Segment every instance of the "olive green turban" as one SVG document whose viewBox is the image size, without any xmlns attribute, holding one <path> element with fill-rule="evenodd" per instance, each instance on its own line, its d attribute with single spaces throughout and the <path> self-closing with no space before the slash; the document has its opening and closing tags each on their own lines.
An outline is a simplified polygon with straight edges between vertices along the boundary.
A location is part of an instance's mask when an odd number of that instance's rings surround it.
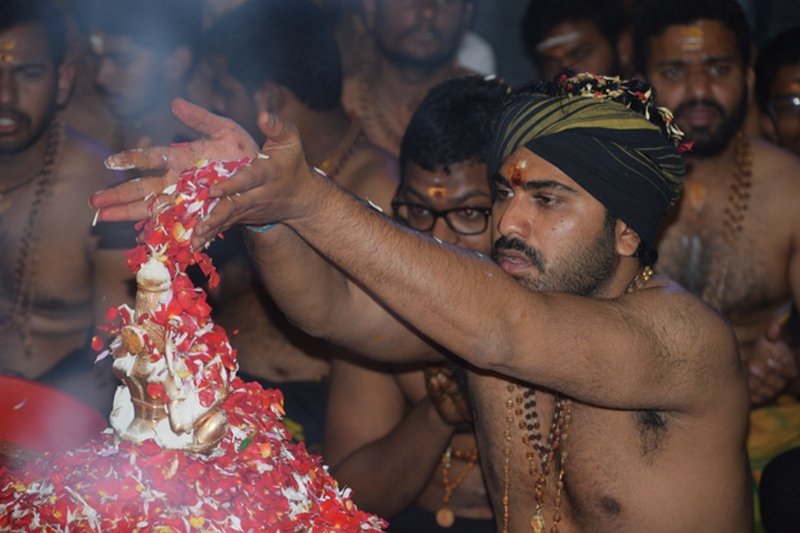
<svg viewBox="0 0 800 533">
<path fill-rule="evenodd" d="M 654 246 L 661 220 L 667 208 L 679 197 L 685 167 L 676 145 L 682 135 L 672 124 L 669 112 L 652 104 L 651 92 L 625 90 L 629 101 L 620 103 L 613 99 L 620 91 L 618 84 L 608 84 L 609 90 L 603 80 L 620 81 L 612 78 L 600 78 L 601 89 L 596 91 L 598 78 L 584 76 L 568 79 L 582 83 L 586 78 L 592 81 L 591 90 L 584 89 L 576 94 L 563 94 L 556 96 L 529 93 L 516 96 L 505 108 L 496 126 L 489 150 L 488 165 L 491 177 L 498 172 L 504 160 L 520 147 L 525 147 L 557 167 L 580 185 L 605 206 L 612 215 L 622 220 L 635 230 L 646 244 Z M 643 113 L 659 113 L 660 126 L 648 120 Z M 631 110 L 631 97 L 640 111 Z M 671 135 L 673 142 L 668 141 L 667 135 Z"/>
</svg>

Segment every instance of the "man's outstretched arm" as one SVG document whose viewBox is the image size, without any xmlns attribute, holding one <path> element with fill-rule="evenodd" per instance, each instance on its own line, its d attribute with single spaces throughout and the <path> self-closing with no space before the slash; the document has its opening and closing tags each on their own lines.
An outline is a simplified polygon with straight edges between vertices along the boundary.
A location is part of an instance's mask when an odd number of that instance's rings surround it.
<svg viewBox="0 0 800 533">
<path fill-rule="evenodd" d="M 289 318 L 307 332 L 330 340 L 367 357 L 395 360 L 424 361 L 442 358 L 428 341 L 399 321 L 285 225 L 277 224 L 270 231 L 248 232 L 251 254 L 259 270 L 262 281 Z M 91 205 L 99 210 L 99 219 L 108 221 L 137 220 L 147 216 L 146 199 L 176 182 L 181 171 L 209 159 L 227 160 L 273 158 L 280 160 L 284 152 L 303 153 L 297 137 L 284 143 L 282 129 L 275 132 L 276 126 L 293 130 L 291 126 L 275 122 L 270 126 L 276 137 L 266 142 L 261 153 L 249 134 L 230 120 L 212 114 L 179 98 L 172 109 L 180 119 L 207 137 L 201 140 L 185 144 L 124 152 L 109 158 L 107 165 L 118 170 L 135 169 L 151 174 L 96 193 L 90 200 Z M 235 223 L 263 223 L 264 218 L 258 209 L 258 187 L 244 185 L 217 206 L 210 219 L 195 230 L 192 244 L 200 248 L 222 231 Z M 302 160 L 302 169 L 308 168 Z"/>
<path fill-rule="evenodd" d="M 692 399 L 720 359 L 700 357 L 701 353 L 722 347 L 734 354 L 729 330 L 685 293 L 661 287 L 612 300 L 530 291 L 493 263 L 477 254 L 445 245 L 403 228 L 308 167 L 294 127 L 263 114 L 259 122 L 268 139 L 262 150 L 267 154 L 226 182 L 214 186 L 211 194 L 232 199 L 221 202 L 206 222 L 199 226 L 195 238 L 204 243 L 221 229 L 236 223 L 261 224 L 280 222 L 294 230 L 307 243 L 341 269 L 367 293 L 416 330 L 474 365 L 557 390 L 583 401 L 611 407 L 681 409 Z M 683 331 L 694 342 L 675 346 L 681 337 L 673 332 Z M 201 122 L 207 122 L 209 113 L 195 107 Z M 687 389 L 680 395 L 673 394 L 676 383 Z M 298 269 L 302 262 L 281 267 Z M 704 322 L 717 327 L 699 327 Z M 349 316 L 347 306 L 341 316 Z"/>
</svg>

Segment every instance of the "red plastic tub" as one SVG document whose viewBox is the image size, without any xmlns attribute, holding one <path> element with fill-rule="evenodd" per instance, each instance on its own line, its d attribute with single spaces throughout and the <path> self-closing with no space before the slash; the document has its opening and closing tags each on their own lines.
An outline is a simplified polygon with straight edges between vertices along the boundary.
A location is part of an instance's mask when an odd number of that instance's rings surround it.
<svg viewBox="0 0 800 533">
<path fill-rule="evenodd" d="M 36 382 L 0 375 L 0 463 L 4 462 L 3 454 L 8 459 L 21 459 L 42 453 L 68 450 L 78 447 L 101 433 L 107 426 L 106 420 L 97 410 L 74 397 Z"/>
</svg>

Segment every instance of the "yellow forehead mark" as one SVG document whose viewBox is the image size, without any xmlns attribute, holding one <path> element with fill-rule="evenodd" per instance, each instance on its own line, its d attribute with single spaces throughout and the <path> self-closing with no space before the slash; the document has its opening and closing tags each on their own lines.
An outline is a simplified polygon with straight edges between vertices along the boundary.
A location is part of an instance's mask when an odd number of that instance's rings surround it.
<svg viewBox="0 0 800 533">
<path fill-rule="evenodd" d="M 0 62 L 5 63 L 10 63 L 15 61 L 15 56 L 11 52 L 16 49 L 17 43 L 14 39 L 3 39 L 0 43 Z"/>
<path fill-rule="evenodd" d="M 520 160 L 515 166 L 515 168 L 519 170 L 523 170 L 527 168 L 528 162 L 527 160 Z"/>
<path fill-rule="evenodd" d="M 704 32 L 702 27 L 698 26 L 685 26 L 680 28 L 680 32 L 684 40 L 682 45 L 683 51 L 694 51 L 702 49 L 704 42 Z"/>
<path fill-rule="evenodd" d="M 427 189 L 428 195 L 435 198 L 442 198 L 447 192 L 446 187 L 440 186 L 432 186 Z"/>
</svg>

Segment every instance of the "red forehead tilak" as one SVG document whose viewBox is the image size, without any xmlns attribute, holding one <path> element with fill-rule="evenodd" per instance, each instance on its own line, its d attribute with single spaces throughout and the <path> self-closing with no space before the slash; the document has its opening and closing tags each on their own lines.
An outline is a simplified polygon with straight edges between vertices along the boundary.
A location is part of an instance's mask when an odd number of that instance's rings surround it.
<svg viewBox="0 0 800 533">
<path fill-rule="evenodd" d="M 527 166 L 527 161 L 522 160 L 510 167 L 507 171 L 511 185 L 515 187 L 519 187 L 523 183 L 522 172 Z"/>
</svg>

